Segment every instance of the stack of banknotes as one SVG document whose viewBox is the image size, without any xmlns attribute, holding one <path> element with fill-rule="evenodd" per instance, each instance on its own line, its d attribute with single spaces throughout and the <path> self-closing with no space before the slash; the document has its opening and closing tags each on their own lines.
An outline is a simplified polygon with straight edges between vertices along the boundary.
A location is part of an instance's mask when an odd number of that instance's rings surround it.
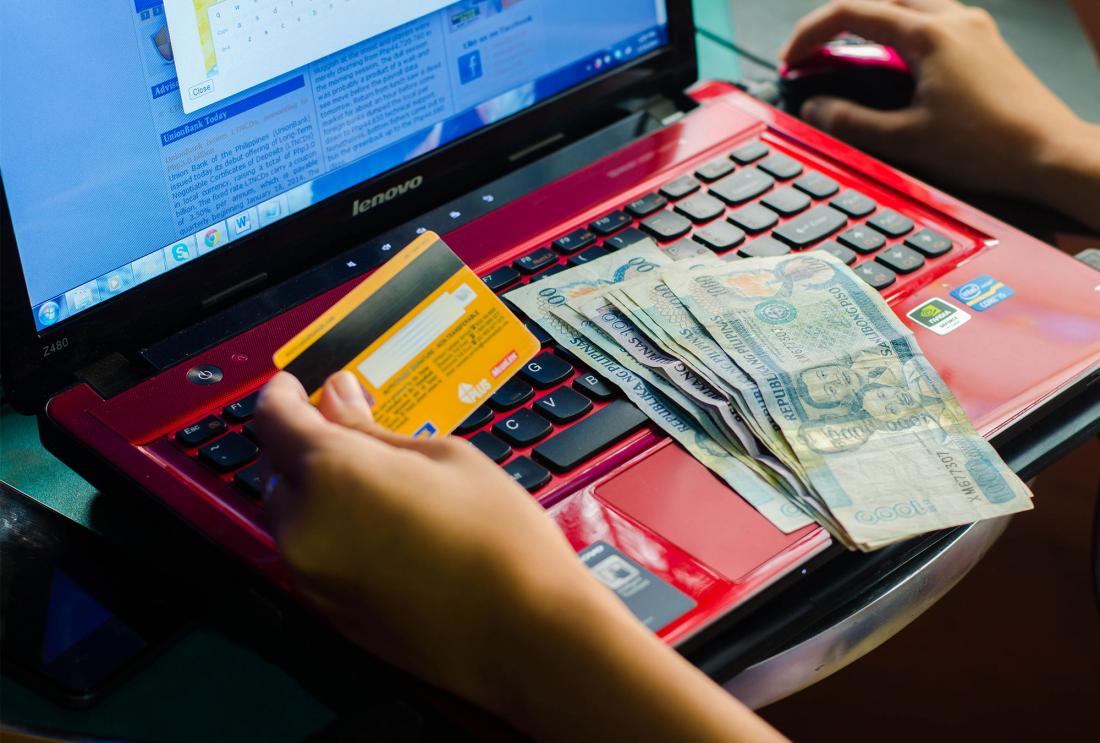
<svg viewBox="0 0 1100 743">
<path fill-rule="evenodd" d="M 664 251 L 648 240 L 514 290 L 505 296 L 564 346 L 620 389 L 661 428 L 781 530 L 788 533 L 816 521 L 851 549 L 872 550 L 921 533 L 1030 509 L 1030 492 L 971 425 L 961 407 L 906 328 L 879 295 L 834 257 L 821 250 L 772 258 L 726 259 L 682 242 Z"/>
</svg>

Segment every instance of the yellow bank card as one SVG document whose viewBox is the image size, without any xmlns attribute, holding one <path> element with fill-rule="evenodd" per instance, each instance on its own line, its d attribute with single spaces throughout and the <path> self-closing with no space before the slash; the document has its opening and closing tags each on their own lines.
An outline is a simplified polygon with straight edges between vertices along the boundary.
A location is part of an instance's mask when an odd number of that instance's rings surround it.
<svg viewBox="0 0 1100 743">
<path fill-rule="evenodd" d="M 540 343 L 490 289 L 431 231 L 412 242 L 274 354 L 275 366 L 296 376 L 317 403 L 324 380 L 339 369 L 351 370 L 358 378 L 371 399 L 375 419 L 381 426 L 394 432 L 423 437 L 447 435 L 539 351 Z"/>
</svg>

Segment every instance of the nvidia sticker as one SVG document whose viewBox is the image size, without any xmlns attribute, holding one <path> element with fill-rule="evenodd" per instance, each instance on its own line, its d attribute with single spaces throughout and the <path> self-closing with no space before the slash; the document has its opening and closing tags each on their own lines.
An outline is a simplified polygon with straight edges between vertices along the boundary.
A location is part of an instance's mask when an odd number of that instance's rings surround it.
<svg viewBox="0 0 1100 743">
<path fill-rule="evenodd" d="M 907 317 L 919 325 L 941 335 L 946 335 L 964 324 L 971 319 L 971 315 L 940 298 L 934 298 L 925 302 L 907 313 Z"/>
</svg>

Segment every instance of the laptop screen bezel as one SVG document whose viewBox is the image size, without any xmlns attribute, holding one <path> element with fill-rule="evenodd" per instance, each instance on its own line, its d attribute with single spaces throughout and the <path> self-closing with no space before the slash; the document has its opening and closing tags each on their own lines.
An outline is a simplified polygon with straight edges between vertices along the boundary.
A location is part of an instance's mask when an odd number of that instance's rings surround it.
<svg viewBox="0 0 1100 743">
<path fill-rule="evenodd" d="M 232 244 L 230 248 L 186 264 L 41 332 L 36 329 L 3 182 L 0 172 L 0 317 L 2 380 L 8 399 L 21 409 L 30 409 L 73 379 L 75 371 L 113 352 L 132 357 L 142 348 L 226 308 L 208 300 L 245 282 L 249 290 L 233 297 L 234 301 L 251 296 L 499 176 L 519 166 L 511 154 L 567 129 L 607 120 L 629 99 L 657 94 L 677 96 L 696 79 L 695 34 L 690 0 L 667 0 L 668 43 L 640 58 L 543 101 L 323 201 Z M 424 178 L 415 195 L 370 209 L 368 221 L 354 217 L 353 202 L 418 177 Z M 260 273 L 267 274 L 262 280 L 251 280 Z"/>
</svg>

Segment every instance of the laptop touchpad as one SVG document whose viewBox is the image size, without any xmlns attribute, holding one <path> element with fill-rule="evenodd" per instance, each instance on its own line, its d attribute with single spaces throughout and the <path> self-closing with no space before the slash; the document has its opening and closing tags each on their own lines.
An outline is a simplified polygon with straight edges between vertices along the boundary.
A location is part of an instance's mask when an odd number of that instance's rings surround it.
<svg viewBox="0 0 1100 743">
<path fill-rule="evenodd" d="M 729 579 L 735 581 L 795 543 L 816 526 L 810 526 L 788 535 L 783 534 L 712 473 L 677 445 L 668 445 L 595 489 L 598 496 L 664 537 Z"/>
</svg>

